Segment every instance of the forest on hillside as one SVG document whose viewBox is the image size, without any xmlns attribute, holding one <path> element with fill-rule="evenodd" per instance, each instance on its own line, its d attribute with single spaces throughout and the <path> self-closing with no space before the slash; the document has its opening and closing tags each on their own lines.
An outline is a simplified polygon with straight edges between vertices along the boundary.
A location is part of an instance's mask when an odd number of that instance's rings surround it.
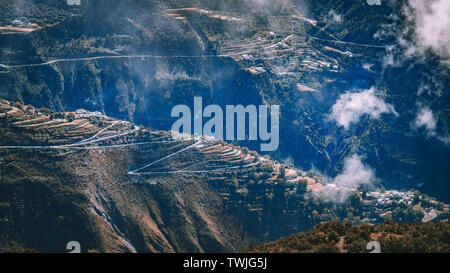
<svg viewBox="0 0 450 273">
<path fill-rule="evenodd" d="M 377 226 L 367 225 L 360 225 L 354 226 L 349 223 L 329 222 L 315 226 L 312 230 L 300 233 L 272 242 L 256 246 L 250 245 L 245 252 L 256 253 L 368 253 L 374 249 L 367 250 L 367 246 L 369 242 L 375 241 L 379 242 L 381 253 L 446 253 L 450 252 L 450 225 L 449 221 L 443 222 L 417 223 L 398 223 L 389 221 Z"/>
</svg>

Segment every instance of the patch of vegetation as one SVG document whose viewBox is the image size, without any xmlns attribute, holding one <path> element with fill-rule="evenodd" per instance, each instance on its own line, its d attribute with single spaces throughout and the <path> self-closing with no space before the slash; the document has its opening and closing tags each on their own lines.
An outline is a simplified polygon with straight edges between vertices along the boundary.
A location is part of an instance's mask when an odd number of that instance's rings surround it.
<svg viewBox="0 0 450 273">
<path fill-rule="evenodd" d="M 338 253 L 348 252 L 349 253 L 367 253 L 371 251 L 366 249 L 367 245 L 370 241 L 377 241 L 381 244 L 381 253 L 446 253 L 450 252 L 450 222 L 410 223 L 398 223 L 391 221 L 385 223 L 377 226 L 365 225 L 354 226 L 349 223 L 329 222 L 315 226 L 309 231 L 293 235 L 273 242 L 267 243 L 257 246 L 251 246 L 243 252 L 258 253 L 321 253 L 325 252 Z"/>
</svg>

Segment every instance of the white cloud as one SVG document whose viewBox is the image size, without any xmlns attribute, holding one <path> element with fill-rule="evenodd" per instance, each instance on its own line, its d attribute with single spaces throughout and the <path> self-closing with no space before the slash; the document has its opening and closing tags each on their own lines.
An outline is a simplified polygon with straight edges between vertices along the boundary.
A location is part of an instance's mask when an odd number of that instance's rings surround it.
<svg viewBox="0 0 450 273">
<path fill-rule="evenodd" d="M 343 19 L 342 21 L 342 16 L 335 11 L 334 10 L 330 10 L 328 14 L 334 22 L 338 23 L 342 23 Z"/>
<path fill-rule="evenodd" d="M 440 134 L 437 131 L 437 122 L 438 120 L 431 109 L 427 107 L 423 107 L 419 109 L 419 110 L 414 121 L 411 125 L 413 129 L 418 130 L 416 129 L 424 128 L 428 137 L 434 137 L 445 145 L 448 146 L 450 145 L 450 135 Z"/>
<path fill-rule="evenodd" d="M 414 127 L 417 128 L 415 129 L 424 127 L 426 130 L 429 136 L 433 136 L 436 135 L 436 131 L 437 121 L 434 116 L 432 111 L 428 108 L 424 107 L 419 110 L 419 111 L 414 122 Z"/>
<path fill-rule="evenodd" d="M 372 184 L 375 180 L 375 175 L 373 171 L 370 167 L 363 164 L 361 159 L 362 157 L 355 154 L 345 160 L 343 172 L 337 176 L 333 179 L 333 183 L 340 187 L 355 188 L 360 185 L 367 184 Z"/>
<path fill-rule="evenodd" d="M 353 192 L 361 185 L 373 185 L 376 180 L 375 174 L 373 170 L 362 162 L 362 156 L 355 154 L 345 159 L 344 166 L 342 173 L 337 176 L 333 179 L 331 179 L 330 183 L 323 190 L 314 192 L 313 193 L 314 196 L 323 200 L 326 201 L 341 203 L 345 202 L 352 192 Z"/>
<path fill-rule="evenodd" d="M 395 66 L 402 65 L 405 60 L 409 58 L 425 58 L 427 50 L 433 52 L 440 57 L 442 64 L 450 66 L 450 0 L 406 0 L 401 11 L 401 16 L 392 14 L 390 18 L 394 23 L 384 24 L 382 27 L 373 37 L 377 39 L 396 39 L 398 47 L 387 48 L 387 55 L 383 60 L 384 66 Z"/>
<path fill-rule="evenodd" d="M 445 58 L 450 57 L 450 0 L 409 0 L 408 5 L 405 9 L 405 13 L 410 22 L 413 22 L 416 41 L 416 45 L 411 45 L 408 49 L 409 54 L 418 53 L 423 53 L 426 49 L 430 49 L 439 55 Z"/>
<path fill-rule="evenodd" d="M 391 104 L 386 103 L 380 98 L 375 95 L 375 88 L 370 88 L 372 89 L 365 90 L 358 93 L 346 93 L 340 96 L 337 102 L 333 105 L 331 114 L 328 119 L 333 120 L 346 129 L 350 128 L 350 125 L 358 122 L 363 114 L 368 114 L 373 118 L 377 119 L 384 113 L 392 113 L 397 115 L 394 108 Z"/>
<path fill-rule="evenodd" d="M 450 135 L 445 135 L 447 136 L 438 136 L 438 139 L 446 145 L 449 146 L 450 144 Z"/>
<path fill-rule="evenodd" d="M 374 64 L 367 63 L 363 63 L 362 66 L 363 69 L 368 72 L 372 72 L 372 66 L 373 68 Z"/>
</svg>

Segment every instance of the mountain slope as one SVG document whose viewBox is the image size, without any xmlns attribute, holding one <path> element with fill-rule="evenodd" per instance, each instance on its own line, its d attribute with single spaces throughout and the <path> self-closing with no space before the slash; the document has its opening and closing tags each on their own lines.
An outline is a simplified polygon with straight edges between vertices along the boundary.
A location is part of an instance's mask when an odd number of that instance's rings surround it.
<svg viewBox="0 0 450 273">
<path fill-rule="evenodd" d="M 450 250 L 450 242 L 449 223 L 448 222 L 418 223 L 406 223 L 400 224 L 393 222 L 388 222 L 375 227 L 367 225 L 355 226 L 334 222 L 326 223 L 316 226 L 310 231 L 297 234 L 269 243 L 250 248 L 247 251 L 251 253 L 368 253 L 375 250 L 384 253 L 448 253 Z M 368 246 L 369 242 L 378 241 L 380 248 L 376 249 Z"/>
<path fill-rule="evenodd" d="M 64 252 L 68 241 L 79 241 L 84 252 L 236 252 L 246 247 L 252 242 L 258 243 L 272 240 L 308 229 L 317 224 L 328 220 L 351 221 L 355 223 L 380 223 L 388 219 L 399 221 L 427 221 L 440 218 L 446 219 L 450 207 L 419 193 L 380 193 L 357 189 L 331 189 L 350 196 L 345 206 L 320 198 L 320 193 L 328 193 L 322 178 L 281 164 L 247 149 L 210 138 L 196 138 L 184 141 L 173 137 L 167 132 L 150 130 L 97 113 L 79 109 L 75 112 L 56 112 L 1 100 L 0 105 L 1 138 L 0 149 L 0 246 L 4 249 L 34 249 L 41 252 Z M 383 205 L 377 204 L 373 198 L 382 195 L 389 201 Z"/>
<path fill-rule="evenodd" d="M 449 100 L 447 89 L 450 84 L 447 70 L 439 62 L 436 56 L 410 59 L 399 65 L 385 66 L 394 49 L 400 50 L 395 37 L 377 39 L 373 36 L 387 29 L 402 29 L 393 18 L 402 18 L 404 1 L 378 6 L 368 6 L 365 1 L 305 1 L 275 1 L 271 4 L 261 1 L 131 1 L 83 1 L 80 7 L 41 1 L 18 1 L 14 6 L 2 0 L 1 26 L 8 28 L 0 33 L 0 97 L 58 111 L 72 111 L 79 108 L 102 112 L 114 117 L 163 130 L 171 129 L 170 108 L 178 104 L 192 104 L 193 96 L 202 96 L 205 104 L 231 105 L 244 104 L 281 104 L 280 150 L 270 155 L 280 160 L 291 158 L 296 166 L 305 170 L 316 168 L 330 177 L 338 175 L 346 159 L 354 154 L 365 155 L 365 162 L 374 168 L 377 176 L 387 188 L 417 188 L 444 201 L 450 201 L 450 194 L 447 186 L 449 150 L 445 140 L 448 133 L 448 116 L 446 110 Z M 363 115 L 358 123 L 347 129 L 329 120 L 331 109 L 343 94 L 356 92 L 375 87 L 378 97 L 394 107 L 397 115 L 384 115 L 374 120 L 369 114 Z M 431 135 L 425 130 L 412 129 L 418 110 L 428 106 L 436 121 L 436 131 Z M 24 23 L 38 24 L 30 31 L 8 29 L 15 18 L 21 18 Z M 257 143 L 236 143 L 254 149 Z M 402 51 L 393 59 L 401 58 Z M 25 7 L 24 14 L 17 13 Z M 424 88 L 430 91 L 419 92 Z"/>
</svg>

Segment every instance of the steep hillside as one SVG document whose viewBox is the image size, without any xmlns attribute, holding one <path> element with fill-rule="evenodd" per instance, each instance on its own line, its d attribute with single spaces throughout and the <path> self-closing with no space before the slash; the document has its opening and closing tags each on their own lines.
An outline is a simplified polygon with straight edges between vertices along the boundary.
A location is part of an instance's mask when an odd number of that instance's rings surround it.
<svg viewBox="0 0 450 273">
<path fill-rule="evenodd" d="M 1 100 L 0 105 L 0 246 L 5 251 L 32 249 L 42 252 L 64 252 L 68 241 L 79 241 L 84 252 L 236 252 L 250 244 L 268 241 L 309 229 L 314 225 L 328 220 L 349 221 L 356 223 L 380 223 L 388 219 L 399 221 L 426 221 L 448 218 L 449 206 L 417 192 L 380 192 L 361 189 L 336 188 L 336 185 L 329 185 L 320 177 L 281 164 L 247 149 L 210 138 L 179 139 L 164 131 L 153 131 L 97 113 L 80 109 L 74 112 L 54 112 L 45 108 L 37 109 L 31 106 Z M 351 196 L 341 204 L 320 197 L 331 193 Z"/>
<path fill-rule="evenodd" d="M 71 111 L 82 108 L 103 113 L 113 117 L 162 130 L 171 129 L 170 109 L 177 104 L 192 104 L 194 96 L 201 96 L 205 104 L 231 105 L 244 104 L 281 104 L 280 149 L 270 155 L 281 161 L 289 159 L 302 170 L 316 169 L 330 177 L 338 175 L 347 159 L 355 154 L 362 154 L 386 188 L 417 188 L 446 202 L 450 201 L 448 163 L 449 156 L 448 137 L 449 72 L 436 55 L 428 52 L 425 57 L 402 59 L 407 52 L 397 40 L 403 38 L 408 44 L 411 37 L 399 37 L 408 21 L 401 21 L 406 1 L 383 2 L 381 6 L 369 6 L 365 0 L 351 1 L 259 1 L 247 0 L 225 1 L 139 1 L 110 0 L 82 1 L 82 6 L 69 6 L 62 1 L 0 1 L 0 97 L 57 111 Z M 376 96 L 396 111 L 373 118 L 369 112 L 347 129 L 330 119 L 331 110 L 343 94 L 359 92 L 372 87 L 376 90 Z M 420 109 L 431 111 L 435 129 L 430 132 L 413 126 Z M 256 143 L 239 142 L 234 144 L 256 149 Z M 13 26 L 14 19 L 19 19 L 24 26 Z"/>
</svg>

